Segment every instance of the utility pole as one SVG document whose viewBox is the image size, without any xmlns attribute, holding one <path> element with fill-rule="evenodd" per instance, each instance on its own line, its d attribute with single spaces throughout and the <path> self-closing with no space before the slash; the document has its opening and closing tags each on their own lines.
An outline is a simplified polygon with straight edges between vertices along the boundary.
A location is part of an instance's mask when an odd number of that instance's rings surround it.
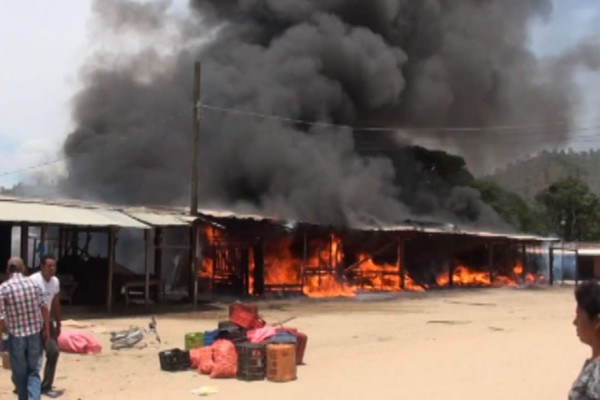
<svg viewBox="0 0 600 400">
<path fill-rule="evenodd" d="M 194 93 L 193 114 L 193 133 L 192 156 L 191 186 L 190 184 L 191 194 L 190 214 L 194 216 L 198 214 L 198 170 L 199 152 L 200 120 L 200 111 L 201 75 L 201 64 L 197 60 L 194 65 L 194 88 L 193 95 Z"/>
</svg>

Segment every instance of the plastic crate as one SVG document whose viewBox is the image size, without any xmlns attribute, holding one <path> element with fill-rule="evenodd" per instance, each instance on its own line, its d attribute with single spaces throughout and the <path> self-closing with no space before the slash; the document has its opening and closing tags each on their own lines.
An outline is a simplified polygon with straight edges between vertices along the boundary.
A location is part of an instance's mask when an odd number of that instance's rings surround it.
<svg viewBox="0 0 600 400">
<path fill-rule="evenodd" d="M 195 332 L 193 333 L 187 333 L 184 337 L 185 350 L 190 350 L 195 348 L 199 348 L 204 346 L 204 336 L 205 336 L 203 332 Z"/>
<path fill-rule="evenodd" d="M 297 377 L 296 373 L 297 369 L 296 364 L 296 346 L 293 344 L 267 344 L 267 362 L 266 379 L 272 382 L 287 382 L 295 380 Z"/>
<path fill-rule="evenodd" d="M 236 345 L 236 350 L 238 354 L 238 364 L 237 379 L 245 381 L 254 381 L 263 380 L 266 375 L 266 346 L 263 344 L 241 343 Z"/>
<path fill-rule="evenodd" d="M 265 326 L 265 322 L 259 317 L 258 311 L 258 307 L 254 305 L 245 304 L 241 303 L 236 303 L 229 306 L 229 317 L 230 321 L 241 327 L 245 329 L 252 329 L 261 328 Z"/>
<path fill-rule="evenodd" d="M 159 352 L 160 366 L 162 370 L 171 372 L 176 371 L 182 371 L 190 369 L 191 365 L 190 357 L 189 352 L 179 349 L 172 349 Z"/>
</svg>

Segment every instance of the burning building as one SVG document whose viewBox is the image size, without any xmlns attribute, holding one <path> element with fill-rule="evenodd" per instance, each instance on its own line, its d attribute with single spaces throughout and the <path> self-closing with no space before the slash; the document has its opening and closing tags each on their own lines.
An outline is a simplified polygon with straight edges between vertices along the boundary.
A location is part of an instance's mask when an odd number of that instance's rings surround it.
<svg viewBox="0 0 600 400">
<path fill-rule="evenodd" d="M 541 253 L 545 242 L 553 240 L 533 236 L 501 234 L 478 231 L 460 231 L 456 226 L 416 223 L 378 229 L 346 229 L 310 224 L 288 224 L 277 221 L 228 218 L 219 220 L 218 225 L 201 224 L 201 248 L 198 277 L 202 290 L 213 293 L 231 293 L 252 296 L 287 293 L 303 294 L 309 297 L 351 297 L 362 291 L 389 292 L 412 291 L 418 292 L 450 287 L 501 287 L 533 284 L 546 281 L 548 266 L 535 255 Z"/>
</svg>

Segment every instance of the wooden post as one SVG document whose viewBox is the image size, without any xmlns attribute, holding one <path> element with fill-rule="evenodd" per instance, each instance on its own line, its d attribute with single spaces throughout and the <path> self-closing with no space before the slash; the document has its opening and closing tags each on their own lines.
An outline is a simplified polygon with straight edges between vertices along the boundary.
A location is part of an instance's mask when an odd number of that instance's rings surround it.
<svg viewBox="0 0 600 400">
<path fill-rule="evenodd" d="M 145 282 L 144 292 L 145 300 L 145 306 L 148 310 L 150 303 L 150 272 L 148 258 L 149 243 L 150 235 L 150 230 L 145 228 L 144 233 L 144 260 Z"/>
<path fill-rule="evenodd" d="M 580 275 L 580 271 L 578 259 L 578 250 L 575 250 L 575 283 L 576 287 L 579 286 Z M 564 280 L 564 271 L 562 272 L 563 276 L 563 282 Z M 563 258 L 564 256 L 564 248 L 563 250 Z"/>
<path fill-rule="evenodd" d="M 190 259 L 192 271 L 192 302 L 195 307 L 198 302 L 198 270 L 200 267 L 200 255 L 201 253 L 199 247 L 200 230 L 200 226 L 195 220 L 192 224 L 192 231 L 194 232 L 190 251 L 191 256 Z"/>
<path fill-rule="evenodd" d="M 490 282 L 491 286 L 494 280 L 494 244 L 493 242 L 489 245 L 488 263 L 488 267 Z"/>
<path fill-rule="evenodd" d="M 114 267 L 115 261 L 116 227 L 108 227 L 108 271 L 107 294 L 107 311 L 109 314 L 112 313 L 113 299 L 113 281 Z"/>
<path fill-rule="evenodd" d="M 303 254 L 302 275 L 302 292 L 304 289 L 307 269 L 308 255 L 308 244 L 307 233 L 305 229 L 303 236 Z"/>
<path fill-rule="evenodd" d="M 46 224 L 42 224 L 40 228 L 40 239 L 41 245 L 44 250 L 43 253 L 45 254 L 40 254 L 40 260 L 41 262 L 41 257 L 48 253 L 47 244 L 46 246 L 47 232 L 48 227 Z"/>
<path fill-rule="evenodd" d="M 264 270 L 265 269 L 264 262 L 264 256 L 265 250 L 264 239 L 263 237 L 259 237 L 257 242 L 254 247 L 254 261 L 255 265 L 254 272 L 254 294 L 257 296 L 261 296 L 265 293 Z"/>
<path fill-rule="evenodd" d="M 554 273 L 553 269 L 554 259 L 554 248 L 551 246 L 549 250 L 549 282 L 550 286 L 553 286 L 554 280 Z"/>
<path fill-rule="evenodd" d="M 194 80 L 193 97 L 194 101 L 193 108 L 193 127 L 192 160 L 191 183 L 190 187 L 191 193 L 191 197 L 190 214 L 194 216 L 198 214 L 198 166 L 199 152 L 200 120 L 201 113 L 200 112 L 200 102 L 201 98 L 200 94 L 201 90 L 201 66 L 199 62 L 195 62 L 194 67 Z"/>
<path fill-rule="evenodd" d="M 156 279 L 159 281 L 158 290 L 158 301 L 162 301 L 162 292 L 163 288 L 162 281 L 162 243 L 163 239 L 162 232 L 162 228 L 158 227 L 159 228 L 155 228 L 154 235 L 154 271 Z"/>
<path fill-rule="evenodd" d="M 406 270 L 404 253 L 405 243 L 403 238 L 399 236 L 398 240 L 397 257 L 398 268 L 400 276 L 400 289 L 403 290 L 405 289 Z"/>
<path fill-rule="evenodd" d="M 522 278 L 525 283 L 528 271 L 528 267 L 527 250 L 527 246 L 524 242 L 522 245 Z"/>
<path fill-rule="evenodd" d="M 190 246 L 189 255 L 190 264 L 189 277 L 190 281 L 188 286 L 189 290 L 191 304 L 196 305 L 197 303 L 197 283 L 198 279 L 197 274 L 197 234 L 196 225 L 194 222 L 189 229 L 189 242 Z"/>
<path fill-rule="evenodd" d="M 29 261 L 29 247 L 28 243 L 29 235 L 29 224 L 25 223 L 21 223 L 20 246 L 21 257 L 26 267 L 30 268 L 28 261 Z"/>
<path fill-rule="evenodd" d="M 58 257 L 59 259 L 63 257 L 63 228 L 61 227 L 59 227 L 58 232 Z"/>
</svg>

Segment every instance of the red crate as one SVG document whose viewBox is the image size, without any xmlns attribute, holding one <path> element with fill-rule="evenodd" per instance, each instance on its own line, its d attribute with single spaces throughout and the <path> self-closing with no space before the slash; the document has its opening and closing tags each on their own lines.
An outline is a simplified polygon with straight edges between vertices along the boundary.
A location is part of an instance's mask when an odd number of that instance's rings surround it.
<svg viewBox="0 0 600 400">
<path fill-rule="evenodd" d="M 284 327 L 276 330 L 278 332 L 287 332 L 295 336 L 297 340 L 296 350 L 297 352 L 296 359 L 297 365 L 303 364 L 303 361 L 308 339 L 306 334 L 300 332 L 295 328 Z"/>
<path fill-rule="evenodd" d="M 237 303 L 229 305 L 230 317 L 229 316 L 230 321 L 241 327 L 245 329 L 254 329 L 262 327 L 265 325 L 264 321 L 259 317 L 258 312 L 258 307 L 254 305 L 250 305 L 246 304 Z"/>
</svg>

